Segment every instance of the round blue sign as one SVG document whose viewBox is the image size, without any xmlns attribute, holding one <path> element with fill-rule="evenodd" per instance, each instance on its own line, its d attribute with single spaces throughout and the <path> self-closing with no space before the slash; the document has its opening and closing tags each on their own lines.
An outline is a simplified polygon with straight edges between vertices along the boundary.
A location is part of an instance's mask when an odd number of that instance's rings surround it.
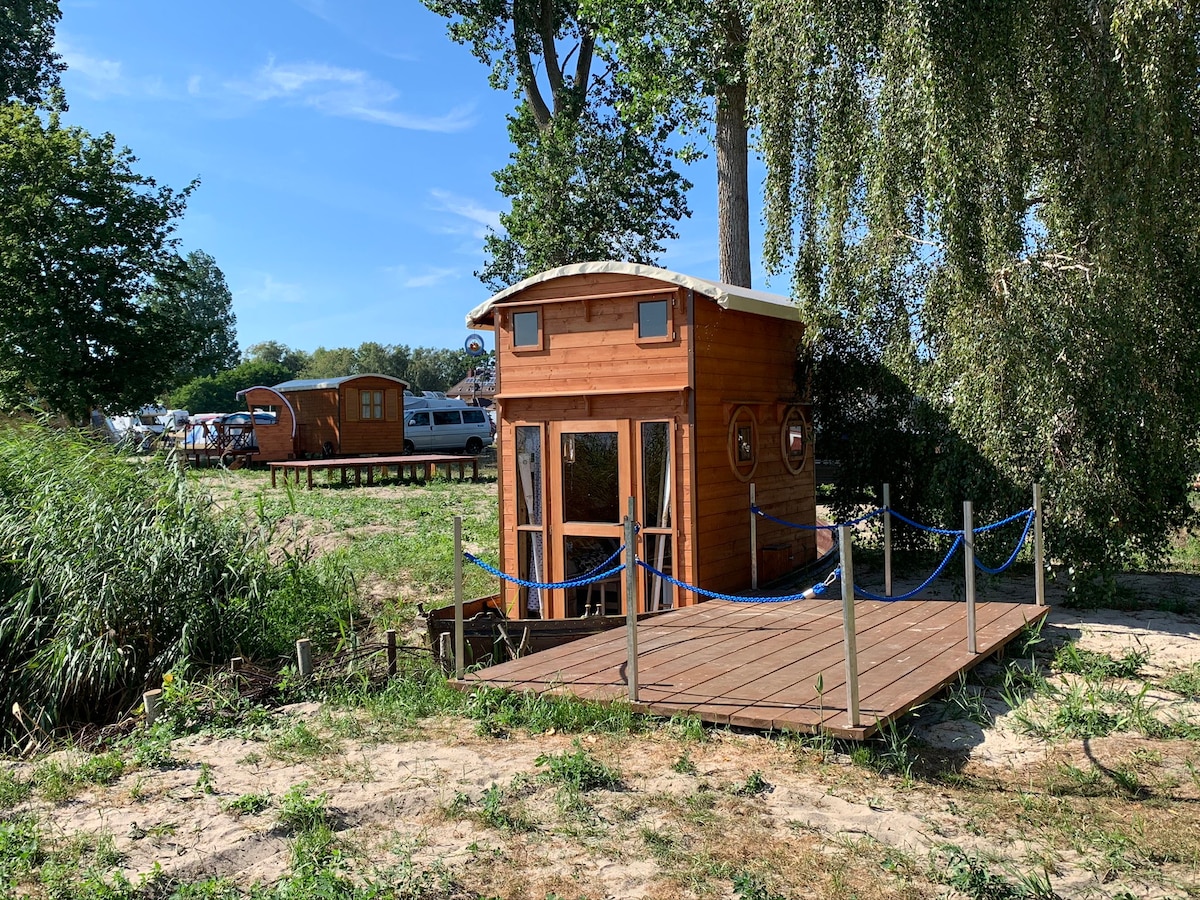
<svg viewBox="0 0 1200 900">
<path fill-rule="evenodd" d="M 482 356 L 485 352 L 485 343 L 483 337 L 477 334 L 472 334 L 467 337 L 464 346 L 466 352 L 473 357 Z"/>
</svg>

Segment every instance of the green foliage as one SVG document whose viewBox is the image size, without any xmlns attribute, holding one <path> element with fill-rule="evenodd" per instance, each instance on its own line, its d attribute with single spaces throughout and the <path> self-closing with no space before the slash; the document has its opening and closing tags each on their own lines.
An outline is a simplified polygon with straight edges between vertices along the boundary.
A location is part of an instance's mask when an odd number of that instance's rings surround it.
<svg viewBox="0 0 1200 900">
<path fill-rule="evenodd" d="M 814 409 L 821 455 L 844 463 L 835 508 L 839 514 L 886 480 L 905 513 L 936 523 L 957 523 L 963 498 L 974 499 L 979 520 L 1027 506 L 1029 484 L 1040 480 L 1047 494 L 1047 552 L 1074 565 L 1076 588 L 1138 556 L 1154 560 L 1171 531 L 1190 517 L 1186 488 L 1200 465 L 1200 308 L 1200 146 L 1195 125 L 1200 109 L 1200 10 L 1136 0 L 1101 7 L 1026 0 L 997 7 L 966 3 L 930 14 L 920 2 L 850 6 L 830 0 L 764 0 L 756 6 L 751 41 L 751 80 L 766 167 L 767 264 L 772 270 L 790 269 L 815 353 Z"/>
<path fill-rule="evenodd" d="M 329 796 L 323 793 L 316 796 L 307 796 L 308 782 L 302 782 L 288 789 L 281 799 L 277 816 L 278 825 L 288 833 L 296 834 L 313 831 L 329 825 L 331 820 L 327 805 Z"/>
<path fill-rule="evenodd" d="M 1148 661 L 1149 655 L 1146 651 L 1131 650 L 1119 659 L 1103 653 L 1082 648 L 1073 642 L 1062 646 L 1056 653 L 1052 663 L 1052 668 L 1063 673 L 1081 675 L 1090 678 L 1134 678 Z"/>
<path fill-rule="evenodd" d="M 742 784 L 735 787 L 733 792 L 741 796 L 751 797 L 766 793 L 772 790 L 772 786 L 768 783 L 759 770 L 755 770 L 750 773 Z"/>
<path fill-rule="evenodd" d="M 1060 900 L 1059 895 L 1054 892 L 1045 876 L 1031 875 L 1010 880 L 989 870 L 985 862 L 958 847 L 949 847 L 949 860 L 940 880 L 973 900 Z"/>
<path fill-rule="evenodd" d="M 0 820 L 0 890 L 7 895 L 15 890 L 18 883 L 35 871 L 41 864 L 45 856 L 41 835 L 36 821 L 28 816 Z"/>
<path fill-rule="evenodd" d="M 498 192 L 511 200 L 511 209 L 499 217 L 504 233 L 490 233 L 485 239 L 486 264 L 478 277 L 494 291 L 546 269 L 578 262 L 612 259 L 651 264 L 664 251 L 664 242 L 678 236 L 673 223 L 688 214 L 685 195 L 692 185 L 672 169 L 672 153 L 665 144 L 666 130 L 645 132 L 632 127 L 612 111 L 585 110 L 577 119 L 561 115 L 542 127 L 525 104 L 509 120 L 509 135 L 516 149 L 509 165 L 495 173 Z"/>
<path fill-rule="evenodd" d="M 177 192 L 133 171 L 135 157 L 126 149 L 117 149 L 112 135 L 92 136 L 78 128 L 63 126 L 56 111 L 44 119 L 34 109 L 15 102 L 0 106 L 0 264 L 0 383 L 0 403 L 10 410 L 33 399 L 77 422 L 86 421 L 93 408 L 128 409 L 140 406 L 170 383 L 172 362 L 194 338 L 173 315 L 146 302 L 141 295 L 153 278 L 172 268 L 172 233 L 194 185 Z"/>
<path fill-rule="evenodd" d="M 1183 670 L 1175 673 L 1164 680 L 1162 684 L 1167 689 L 1192 699 L 1200 699 L 1200 661 Z"/>
<path fill-rule="evenodd" d="M 258 815 L 270 807 L 272 798 L 270 792 L 243 794 L 227 803 L 224 808 L 229 812 L 238 817 L 246 815 Z"/>
<path fill-rule="evenodd" d="M 237 398 L 237 392 L 259 385 L 270 386 L 291 379 L 292 373 L 281 364 L 258 361 L 245 361 L 227 370 L 196 378 L 185 383 L 170 394 L 170 403 L 172 408 L 188 410 L 193 413 L 210 412 L 230 412 L 246 409 L 246 402 Z"/>
<path fill-rule="evenodd" d="M 495 290 L 549 267 L 590 260 L 624 258 L 647 263 L 675 233 L 672 222 L 687 214 L 685 193 L 689 185 L 671 166 L 670 122 L 628 121 L 620 112 L 627 91 L 608 71 L 598 75 L 591 70 L 597 39 L 595 24 L 581 17 L 576 3 L 565 0 L 535 4 L 481 4 L 468 0 L 424 0 L 426 7 L 448 19 L 451 40 L 470 46 L 477 59 L 491 67 L 490 84 L 499 89 L 513 89 L 524 98 L 508 122 L 515 149 L 510 164 L 495 174 L 499 192 L 512 199 L 511 211 L 500 215 L 504 234 L 492 233 L 485 238 L 486 265 L 477 275 Z M 571 48 L 560 56 L 559 47 Z"/>
<path fill-rule="evenodd" d="M 268 520 L 251 532 L 237 518 L 217 513 L 210 497 L 158 461 L 135 462 L 80 434 L 29 423 L 0 425 L 0 717 L 0 742 L 5 744 L 70 721 L 105 721 L 131 707 L 141 692 L 169 671 L 184 672 L 191 661 L 284 654 L 303 632 L 325 647 L 337 639 L 353 602 L 353 582 L 335 559 L 313 563 L 300 551 L 272 555 L 267 548 L 273 529 Z"/>
<path fill-rule="evenodd" d="M 616 789 L 620 784 L 620 774 L 593 757 L 583 748 L 579 741 L 574 741 L 573 751 L 556 754 L 540 754 L 535 761 L 536 766 L 546 769 L 543 776 L 546 780 L 562 784 L 569 792 L 580 793 L 598 789 Z"/>
<path fill-rule="evenodd" d="M 236 318 L 232 311 L 232 295 L 224 276 L 213 257 L 202 251 L 192 251 L 159 274 L 143 298 L 150 307 L 158 310 L 190 337 L 173 361 L 173 387 L 201 377 L 210 376 L 238 365 L 239 357 L 236 336 Z"/>
<path fill-rule="evenodd" d="M 603 703 L 581 700 L 568 696 L 538 695 L 530 692 L 517 693 L 485 685 L 474 690 L 467 698 L 464 713 L 477 720 L 479 732 L 493 736 L 502 736 L 517 728 L 523 728 L 533 733 L 542 733 L 552 729 L 561 732 L 589 732 L 638 733 L 647 727 L 641 717 L 636 716 L 627 704 L 617 702 Z"/>
<path fill-rule="evenodd" d="M 732 882 L 735 895 L 742 900 L 785 900 L 784 895 L 771 891 L 766 881 L 751 872 L 745 871 L 740 871 L 733 874 Z"/>
<path fill-rule="evenodd" d="M 59 75 L 66 67 L 58 54 L 53 51 L 55 27 L 61 16 L 57 0 L 11 0 L 6 3 L 0 18 L 0 103 L 12 100 L 35 106 L 41 105 L 54 96 L 59 89 Z M 60 96 L 54 105 L 63 105 Z"/>
<path fill-rule="evenodd" d="M 286 380 L 298 376 L 310 360 L 310 355 L 303 350 L 294 350 L 279 342 L 273 340 L 260 342 L 247 347 L 243 353 L 243 362 L 261 362 L 282 366 L 288 373 Z"/>
</svg>

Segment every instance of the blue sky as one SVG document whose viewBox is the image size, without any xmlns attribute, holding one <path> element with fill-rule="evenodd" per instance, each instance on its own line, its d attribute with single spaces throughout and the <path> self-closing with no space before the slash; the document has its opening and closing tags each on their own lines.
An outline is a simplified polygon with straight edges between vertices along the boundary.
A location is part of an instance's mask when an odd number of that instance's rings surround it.
<svg viewBox="0 0 1200 900">
<path fill-rule="evenodd" d="M 302 350 L 373 342 L 459 348 L 467 336 L 463 316 L 490 293 L 473 275 L 483 264 L 482 237 L 504 207 L 490 173 L 506 164 L 510 150 L 504 120 L 516 100 L 487 86 L 487 68 L 446 37 L 444 21 L 415 0 L 218 0 L 187 4 L 158 0 L 62 0 L 57 47 L 69 67 L 63 79 L 70 108 L 65 120 L 95 133 L 108 131 L 138 156 L 137 170 L 177 189 L 200 178 L 177 234 L 183 251 L 202 249 L 213 255 L 232 289 L 241 347 L 271 338 Z M 664 266 L 702 277 L 717 277 L 714 165 L 710 159 L 690 167 L 692 216 L 661 260 Z M 755 287 L 771 289 L 758 271 Z"/>
</svg>

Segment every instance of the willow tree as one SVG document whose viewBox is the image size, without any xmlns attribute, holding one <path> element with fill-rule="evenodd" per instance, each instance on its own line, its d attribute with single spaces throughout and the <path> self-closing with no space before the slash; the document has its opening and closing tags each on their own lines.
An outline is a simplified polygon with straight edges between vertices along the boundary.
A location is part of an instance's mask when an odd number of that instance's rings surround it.
<svg viewBox="0 0 1200 900">
<path fill-rule="evenodd" d="M 1186 491 L 1196 468 L 1200 424 L 1200 58 L 1197 3 L 1156 0 L 1005 0 L 984 4 L 909 0 L 756 0 L 751 39 L 751 80 L 766 165 L 766 260 L 775 271 L 789 269 L 812 330 L 818 359 L 817 396 L 825 432 L 862 437 L 838 449 L 858 480 L 920 481 L 927 506 L 957 517 L 957 501 L 974 497 L 996 511 L 1019 504 L 1032 480 L 1043 481 L 1050 499 L 1051 550 L 1076 564 L 1111 570 L 1131 553 L 1154 554 L 1190 513 Z"/>
</svg>

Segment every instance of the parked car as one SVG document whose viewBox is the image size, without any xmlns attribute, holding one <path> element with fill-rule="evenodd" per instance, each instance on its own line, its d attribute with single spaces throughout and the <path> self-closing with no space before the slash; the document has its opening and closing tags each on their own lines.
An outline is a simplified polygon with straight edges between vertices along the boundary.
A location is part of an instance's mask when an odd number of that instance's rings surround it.
<svg viewBox="0 0 1200 900">
<path fill-rule="evenodd" d="M 474 455 L 479 453 L 487 446 L 493 443 L 494 429 L 491 419 L 483 409 L 462 405 L 440 405 L 428 408 L 406 410 L 405 431 L 405 453 L 443 450 L 462 451 Z M 449 404 L 454 401 L 442 401 Z"/>
</svg>

